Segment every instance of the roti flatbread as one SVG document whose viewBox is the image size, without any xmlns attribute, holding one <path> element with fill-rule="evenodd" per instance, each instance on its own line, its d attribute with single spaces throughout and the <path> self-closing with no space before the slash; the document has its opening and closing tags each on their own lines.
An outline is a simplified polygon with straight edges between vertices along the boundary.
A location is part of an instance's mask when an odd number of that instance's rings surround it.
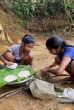
<svg viewBox="0 0 74 110">
<path fill-rule="evenodd" d="M 9 75 L 7 76 L 3 79 L 7 82 L 11 82 L 16 80 L 17 78 L 17 76 L 13 75 Z"/>
<path fill-rule="evenodd" d="M 19 65 L 17 63 L 13 63 L 15 64 L 8 66 L 7 64 L 6 66 L 7 68 L 12 69 L 17 69 L 15 68 Z"/>
<path fill-rule="evenodd" d="M 26 77 L 30 76 L 30 72 L 27 70 L 23 70 L 25 71 L 22 71 L 19 73 L 18 74 L 19 77 L 23 77 L 28 78 Z"/>
</svg>

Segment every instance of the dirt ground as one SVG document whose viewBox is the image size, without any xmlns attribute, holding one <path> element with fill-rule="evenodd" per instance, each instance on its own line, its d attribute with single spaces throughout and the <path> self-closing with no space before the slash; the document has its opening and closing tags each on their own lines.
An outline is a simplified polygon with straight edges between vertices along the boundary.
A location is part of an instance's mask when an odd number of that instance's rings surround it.
<svg viewBox="0 0 74 110">
<path fill-rule="evenodd" d="M 74 110 L 74 105 L 72 104 L 61 104 L 57 103 L 57 100 L 56 99 L 50 100 L 41 100 L 33 98 L 27 91 L 26 92 L 17 94 L 2 100 L 2 102 L 0 98 L 0 110 Z M 0 9 L 0 22 L 3 26 L 5 33 L 9 35 L 12 41 L 18 43 L 20 42 L 19 39 L 21 37 L 25 34 L 24 33 L 28 34 L 31 33 L 25 30 L 20 26 L 18 22 L 19 22 L 14 15 L 14 13 L 13 15 L 10 11 L 10 13 L 6 13 L 2 8 L 1 6 Z M 50 34 L 46 35 L 45 32 L 39 35 L 39 37 L 36 36 L 38 35 L 34 33 L 32 33 L 34 34 L 32 35 L 38 37 L 36 38 L 36 44 L 32 52 L 34 57 L 34 60 L 33 65 L 34 71 L 38 71 L 45 67 L 46 66 L 53 62 L 53 57 L 55 56 L 50 55 L 48 51 L 46 50 L 45 43 L 46 39 L 43 38 L 43 36 L 47 36 Z M 4 51 L 9 47 L 7 46 L 11 44 L 5 41 L 1 41 L 0 39 L 0 53 L 4 52 Z M 14 88 L 8 87 L 7 87 L 3 89 L 0 89 L 0 95 L 6 91 L 12 90 Z M 74 38 L 71 39 L 71 40 L 70 42 L 70 37 L 69 36 L 69 41 L 72 45 L 74 42 Z M 71 36 L 73 36 L 70 33 L 68 34 Z M 67 32 L 66 35 L 64 36 L 67 36 Z"/>
<path fill-rule="evenodd" d="M 5 99 L 1 102 L 0 103 L 0 110 L 74 110 L 74 105 L 72 104 L 61 104 L 57 103 L 57 100 L 56 99 L 50 100 L 41 100 L 33 98 L 28 92 L 23 92 L 25 93 L 20 93 L 16 95 L 14 95 Z M 46 51 L 45 43 L 46 39 L 41 38 L 37 38 L 39 39 L 36 39 L 36 43 L 37 41 L 36 45 L 33 50 L 32 53 L 34 57 L 34 59 L 33 66 L 35 71 L 38 71 L 51 63 L 52 63 L 54 58 L 53 58 L 54 56 L 49 54 L 47 50 Z M 1 52 L 5 50 L 7 47 L 7 45 L 4 45 L 0 44 Z M 4 91 L 8 91 L 10 89 L 6 88 L 1 90 L 0 89 L 0 94 L 4 92 Z M 68 41 L 71 43 L 73 43 L 74 41 L 73 39 L 72 41 Z"/>
</svg>

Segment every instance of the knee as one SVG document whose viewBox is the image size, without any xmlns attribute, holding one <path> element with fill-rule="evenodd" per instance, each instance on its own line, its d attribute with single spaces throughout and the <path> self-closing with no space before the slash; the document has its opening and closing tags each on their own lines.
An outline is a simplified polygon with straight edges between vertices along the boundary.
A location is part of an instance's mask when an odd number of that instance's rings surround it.
<svg viewBox="0 0 74 110">
<path fill-rule="evenodd" d="M 6 60 L 13 62 L 14 61 L 14 57 L 10 52 L 6 52 L 3 56 Z"/>
<path fill-rule="evenodd" d="M 27 65 L 30 64 L 31 66 L 33 58 L 30 56 L 29 56 L 23 60 L 25 62 L 23 63 Z"/>
<path fill-rule="evenodd" d="M 31 60 L 34 59 L 30 56 L 24 56 L 23 60 Z"/>
</svg>

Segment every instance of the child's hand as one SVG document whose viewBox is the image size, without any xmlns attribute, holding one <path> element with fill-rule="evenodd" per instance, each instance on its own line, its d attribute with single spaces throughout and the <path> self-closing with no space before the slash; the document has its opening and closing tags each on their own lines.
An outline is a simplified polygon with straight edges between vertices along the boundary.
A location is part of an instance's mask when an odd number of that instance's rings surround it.
<svg viewBox="0 0 74 110">
<path fill-rule="evenodd" d="M 42 70 L 40 70 L 40 75 L 41 77 L 45 77 L 48 73 L 48 71 L 50 67 L 49 65 L 48 67 L 46 67 Z"/>
<path fill-rule="evenodd" d="M 5 65 L 6 65 L 10 66 L 14 64 L 14 62 L 5 61 Z"/>
<path fill-rule="evenodd" d="M 41 71 L 46 74 L 50 67 L 51 66 L 48 66 L 46 67 Z"/>
</svg>

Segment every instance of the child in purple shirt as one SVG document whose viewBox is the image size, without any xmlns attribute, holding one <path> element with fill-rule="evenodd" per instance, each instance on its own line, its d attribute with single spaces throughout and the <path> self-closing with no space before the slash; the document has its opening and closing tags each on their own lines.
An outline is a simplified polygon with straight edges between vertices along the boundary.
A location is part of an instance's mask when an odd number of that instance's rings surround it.
<svg viewBox="0 0 74 110">
<path fill-rule="evenodd" d="M 31 51 L 34 46 L 34 40 L 32 36 L 30 35 L 25 35 L 22 39 L 22 41 L 20 45 L 19 44 L 15 44 L 11 46 L 4 52 L 0 58 L 4 63 L 6 65 L 12 65 L 14 63 L 22 64 L 27 65 L 32 65 L 32 62 L 33 58 L 31 54 Z"/>
<path fill-rule="evenodd" d="M 54 35 L 52 36 L 51 37 L 47 39 L 46 44 L 46 46 L 49 52 L 54 55 L 56 56 L 55 59 L 56 60 L 52 63 L 54 64 L 52 64 L 47 67 L 43 69 L 42 74 L 42 75 L 47 73 L 47 71 L 48 71 L 56 75 L 62 75 L 65 69 L 70 75 L 70 78 L 73 79 L 74 79 L 74 46 L 73 46 L 66 44 L 66 43 L 62 37 L 55 35 Z M 58 65 L 58 67 L 56 68 L 52 68 L 56 66 Z"/>
</svg>

